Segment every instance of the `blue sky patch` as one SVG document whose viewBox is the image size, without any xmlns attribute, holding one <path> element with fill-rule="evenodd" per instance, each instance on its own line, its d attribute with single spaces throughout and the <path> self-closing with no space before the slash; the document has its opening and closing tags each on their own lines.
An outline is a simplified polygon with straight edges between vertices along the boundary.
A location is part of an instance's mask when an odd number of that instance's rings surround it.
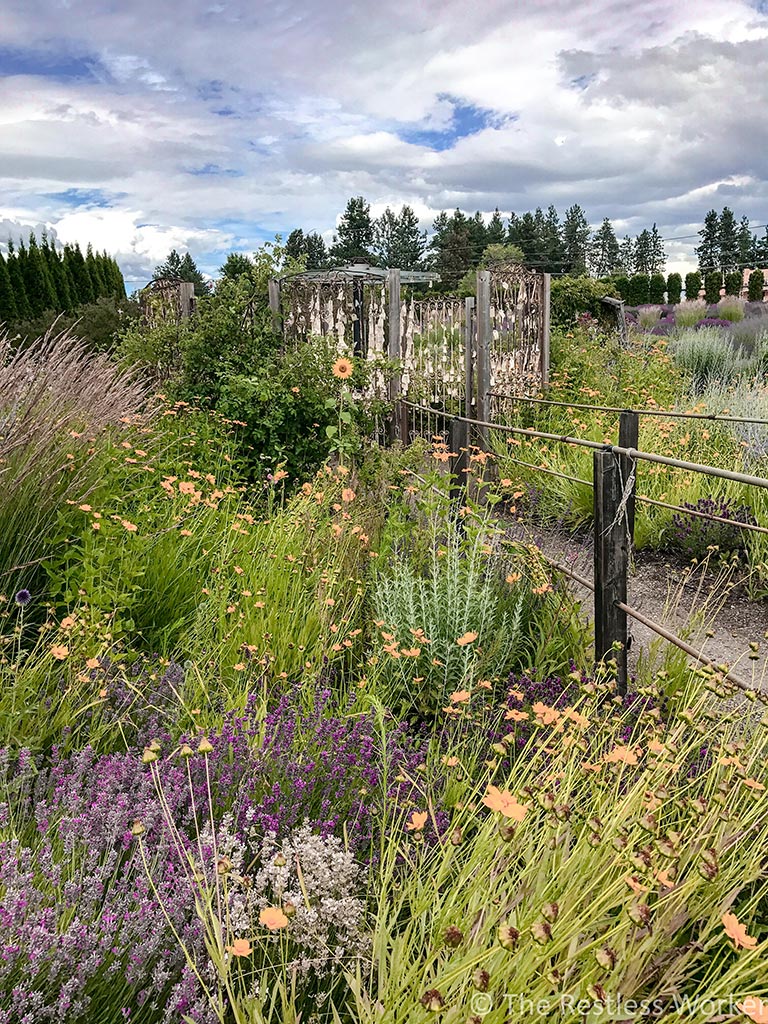
<svg viewBox="0 0 768 1024">
<path fill-rule="evenodd" d="M 190 169 L 186 172 L 193 176 L 213 176 L 236 177 L 242 177 L 245 172 L 232 168 L 223 168 L 217 164 L 208 163 L 199 167 Z"/>
<path fill-rule="evenodd" d="M 71 188 L 60 192 L 46 193 L 46 197 L 58 202 L 74 207 L 88 207 L 107 208 L 113 205 L 114 201 L 125 197 L 126 193 L 110 193 L 101 189 Z"/>
<path fill-rule="evenodd" d="M 438 99 L 450 101 L 453 109 L 450 123 L 444 129 L 400 129 L 397 134 L 404 141 L 429 148 L 436 151 L 443 151 L 451 148 L 460 139 L 475 134 L 497 121 L 497 115 L 491 110 L 478 107 L 473 104 L 466 104 L 451 96 L 439 95 Z"/>
<path fill-rule="evenodd" d="M 106 74 L 98 59 L 94 57 L 77 56 L 60 52 L 53 52 L 4 47 L 0 47 L 0 78 L 21 75 L 31 75 L 52 78 L 63 81 L 68 80 L 103 79 Z"/>
</svg>

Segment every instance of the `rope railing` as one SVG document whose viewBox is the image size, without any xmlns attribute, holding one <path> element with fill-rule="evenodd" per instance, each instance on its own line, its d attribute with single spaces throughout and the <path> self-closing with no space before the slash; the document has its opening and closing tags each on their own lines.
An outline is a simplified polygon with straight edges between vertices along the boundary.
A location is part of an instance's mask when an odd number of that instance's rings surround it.
<svg viewBox="0 0 768 1024">
<path fill-rule="evenodd" d="M 686 412 L 675 410 L 645 409 L 635 409 L 631 407 L 613 407 L 567 402 L 500 393 L 491 391 L 488 396 L 505 400 L 588 411 L 596 411 L 616 413 L 628 412 L 646 416 L 655 416 L 663 418 L 679 418 L 696 419 L 710 421 L 764 425 L 768 426 L 768 419 L 729 416 L 724 414 Z"/>
</svg>

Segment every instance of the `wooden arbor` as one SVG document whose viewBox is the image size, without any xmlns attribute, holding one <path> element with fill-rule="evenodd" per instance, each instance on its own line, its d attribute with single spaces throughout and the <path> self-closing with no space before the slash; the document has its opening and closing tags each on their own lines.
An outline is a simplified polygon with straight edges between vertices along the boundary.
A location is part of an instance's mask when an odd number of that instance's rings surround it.
<svg viewBox="0 0 768 1024">
<path fill-rule="evenodd" d="M 336 335 L 340 341 L 349 340 L 355 356 L 367 358 L 373 333 L 380 335 L 375 346 L 394 358 L 399 354 L 399 346 L 393 351 L 394 324 L 400 324 L 400 290 L 402 284 L 425 284 L 439 280 L 439 274 L 428 272 L 381 268 L 361 263 L 323 270 L 313 270 L 284 275 L 269 282 L 270 305 L 277 329 L 297 340 L 305 340 L 312 335 Z M 385 343 L 384 332 L 385 315 L 388 322 L 389 343 Z"/>
</svg>

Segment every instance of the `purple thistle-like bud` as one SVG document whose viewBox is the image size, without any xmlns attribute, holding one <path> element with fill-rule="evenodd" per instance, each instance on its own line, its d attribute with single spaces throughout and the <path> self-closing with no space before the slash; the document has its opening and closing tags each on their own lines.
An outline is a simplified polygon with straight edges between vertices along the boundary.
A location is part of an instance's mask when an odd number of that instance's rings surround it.
<svg viewBox="0 0 768 1024">
<path fill-rule="evenodd" d="M 24 607 L 30 603 L 32 596 L 29 590 L 25 588 L 23 588 L 16 593 L 15 597 L 15 601 L 17 605 Z"/>
</svg>

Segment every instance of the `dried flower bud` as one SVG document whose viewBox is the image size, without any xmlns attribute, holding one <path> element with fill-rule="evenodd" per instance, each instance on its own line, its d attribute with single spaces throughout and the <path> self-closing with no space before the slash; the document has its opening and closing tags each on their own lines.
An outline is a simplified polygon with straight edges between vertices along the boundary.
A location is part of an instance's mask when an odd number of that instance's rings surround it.
<svg viewBox="0 0 768 1024">
<path fill-rule="evenodd" d="M 513 927 L 509 925 L 501 925 L 498 930 L 498 940 L 501 946 L 505 949 L 510 950 L 514 949 L 519 939 L 519 932 Z"/>
<path fill-rule="evenodd" d="M 659 853 L 666 859 L 674 859 L 679 856 L 679 850 L 667 839 L 659 839 L 656 844 Z"/>
<path fill-rule="evenodd" d="M 445 1006 L 445 1002 L 439 990 L 435 989 L 425 991 L 420 1000 L 421 1005 L 430 1012 L 439 1012 L 443 1010 Z"/>
<path fill-rule="evenodd" d="M 455 846 L 459 846 L 463 841 L 463 833 L 462 829 L 457 827 L 452 832 L 450 836 L 450 841 L 451 845 Z"/>
<path fill-rule="evenodd" d="M 158 756 L 157 752 L 153 750 L 149 747 L 144 749 L 142 756 L 142 763 L 147 764 L 151 763 L 158 760 Z"/>
<path fill-rule="evenodd" d="M 603 986 L 598 983 L 592 983 L 587 988 L 587 993 L 591 999 L 599 1003 L 604 1004 L 608 1001 L 608 996 Z"/>
<path fill-rule="evenodd" d="M 198 747 L 198 753 L 204 754 L 208 754 L 212 752 L 214 748 L 210 742 L 205 736 L 200 741 Z"/>
<path fill-rule="evenodd" d="M 690 800 L 690 807 L 694 814 L 700 816 L 706 813 L 707 807 L 707 801 L 704 799 L 699 797 Z"/>
<path fill-rule="evenodd" d="M 543 905 L 541 912 L 544 918 L 552 924 L 556 921 L 559 914 L 559 908 L 557 903 L 553 902 L 550 902 Z"/>
<path fill-rule="evenodd" d="M 451 948 L 457 948 L 464 941 L 464 934 L 458 927 L 451 925 L 446 928 L 443 937 L 443 941 L 445 945 Z"/>
<path fill-rule="evenodd" d="M 283 867 L 288 863 L 285 857 L 281 852 L 274 857 L 273 864 L 276 867 Z"/>
<path fill-rule="evenodd" d="M 290 919 L 295 916 L 297 908 L 296 908 L 295 904 L 290 901 L 285 901 L 282 905 L 282 910 L 286 917 Z"/>
<path fill-rule="evenodd" d="M 551 811 L 555 805 L 555 796 L 550 792 L 546 792 L 539 797 L 539 803 L 544 810 Z"/>
<path fill-rule="evenodd" d="M 187 758 L 193 756 L 194 752 L 191 746 L 185 743 L 181 747 L 179 752 L 181 757 Z"/>
<path fill-rule="evenodd" d="M 656 832 L 658 826 L 656 818 L 653 814 L 647 813 L 640 818 L 639 823 L 644 830 L 652 833 Z"/>
<path fill-rule="evenodd" d="M 472 984 L 476 990 L 483 993 L 487 992 L 490 985 L 490 975 L 488 971 L 479 967 L 474 973 L 472 977 Z"/>
<path fill-rule="evenodd" d="M 608 946 L 604 946 L 595 951 L 594 955 L 597 962 L 600 966 L 607 970 L 612 970 L 616 961 L 616 954 L 614 950 Z"/>
<path fill-rule="evenodd" d="M 628 846 L 628 841 L 626 836 L 620 833 L 615 836 L 612 841 L 613 847 L 618 851 L 622 851 Z"/>
<path fill-rule="evenodd" d="M 227 856 L 221 856 L 217 863 L 217 873 L 220 875 L 224 875 L 228 873 L 232 870 L 232 862 Z"/>
<path fill-rule="evenodd" d="M 535 941 L 543 945 L 551 941 L 552 936 L 550 927 L 548 921 L 535 921 L 530 929 L 531 935 Z"/>
<path fill-rule="evenodd" d="M 133 823 L 131 830 L 131 834 L 136 837 L 143 835 L 146 830 L 141 821 L 137 819 Z"/>
<path fill-rule="evenodd" d="M 593 832 L 588 838 L 589 845 L 593 847 L 598 846 L 601 842 L 602 838 L 600 834 Z"/>
<path fill-rule="evenodd" d="M 636 925 L 645 927 L 649 924 L 651 917 L 651 913 L 647 904 L 638 901 L 631 904 L 628 910 L 629 917 Z"/>
<path fill-rule="evenodd" d="M 496 753 L 503 757 L 507 755 L 508 751 L 506 745 L 500 742 L 492 744 L 492 750 Z"/>
<path fill-rule="evenodd" d="M 571 815 L 571 810 L 569 804 L 560 804 L 555 806 L 554 811 L 556 818 L 562 821 L 566 821 L 570 819 Z"/>
<path fill-rule="evenodd" d="M 510 842 L 513 838 L 515 834 L 515 826 L 505 821 L 501 820 L 497 827 L 498 833 L 503 842 Z"/>
</svg>

